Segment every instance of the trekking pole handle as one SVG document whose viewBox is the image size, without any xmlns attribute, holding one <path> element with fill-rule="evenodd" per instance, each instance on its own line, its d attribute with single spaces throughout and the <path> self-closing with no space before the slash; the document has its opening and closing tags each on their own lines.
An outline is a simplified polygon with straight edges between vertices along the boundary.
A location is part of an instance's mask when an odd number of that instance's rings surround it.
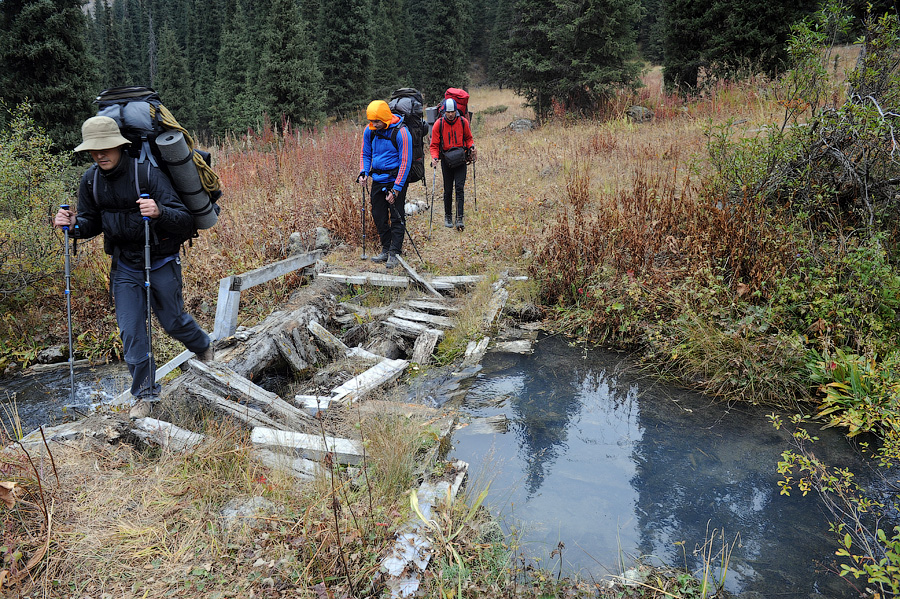
<svg viewBox="0 0 900 599">
<path fill-rule="evenodd" d="M 70 209 L 70 205 L 68 204 L 60 204 L 60 209 L 68 211 Z M 65 225 L 61 227 L 64 232 L 68 232 L 69 228 L 69 225 Z"/>
<path fill-rule="evenodd" d="M 139 195 L 141 199 L 147 199 L 151 196 L 147 193 L 143 193 Z M 149 221 L 151 217 L 147 216 L 142 216 L 143 220 L 145 221 Z"/>
</svg>

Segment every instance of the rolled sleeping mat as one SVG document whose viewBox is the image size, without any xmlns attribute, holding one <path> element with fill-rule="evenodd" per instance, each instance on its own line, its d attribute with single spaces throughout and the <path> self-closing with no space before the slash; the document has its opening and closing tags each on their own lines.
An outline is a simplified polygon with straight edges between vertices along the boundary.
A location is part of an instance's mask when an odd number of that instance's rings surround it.
<svg viewBox="0 0 900 599">
<path fill-rule="evenodd" d="M 216 224 L 218 216 L 211 203 L 209 194 L 203 187 L 196 167 L 193 161 L 193 152 L 188 146 L 181 131 L 166 131 L 158 136 L 156 141 L 162 160 L 166 165 L 171 176 L 173 184 L 187 207 L 193 213 L 195 226 L 199 229 L 208 229 Z"/>
</svg>

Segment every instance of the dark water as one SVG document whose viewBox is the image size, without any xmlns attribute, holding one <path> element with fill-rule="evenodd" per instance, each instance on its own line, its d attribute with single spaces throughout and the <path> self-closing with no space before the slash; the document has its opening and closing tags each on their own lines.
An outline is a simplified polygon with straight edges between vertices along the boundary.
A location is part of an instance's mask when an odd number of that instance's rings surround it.
<svg viewBox="0 0 900 599">
<path fill-rule="evenodd" d="M 10 430 L 13 414 L 17 414 L 25 434 L 43 425 L 52 425 L 80 417 L 97 405 L 109 401 L 131 386 L 131 378 L 124 363 L 75 368 L 75 401 L 71 402 L 72 388 L 68 365 L 50 371 L 29 374 L 0 380 L 0 422 Z"/>
<path fill-rule="evenodd" d="M 754 590 L 766 597 L 807 598 L 813 592 L 832 598 L 859 596 L 857 591 L 834 574 L 834 542 L 817 496 L 780 496 L 776 468 L 781 452 L 788 448 L 788 434 L 774 430 L 765 417 L 771 410 L 715 403 L 702 395 L 662 387 L 637 373 L 618 355 L 570 347 L 561 337 L 540 340 L 533 355 L 488 353 L 462 402 L 463 420 L 471 423 L 454 434 L 451 456 L 471 463 L 470 475 L 477 485 L 492 482 L 488 502 L 525 544 L 525 554 L 543 556 L 542 565 L 556 570 L 559 558 L 547 556 L 563 541 L 563 570 L 597 577 L 622 571 L 620 559 L 630 568 L 634 557 L 700 572 L 704 560 L 692 553 L 716 532 L 715 556 L 724 544 L 733 545 L 725 588 L 735 594 Z M 863 484 L 876 485 L 873 474 L 839 432 L 819 429 L 815 454 L 834 464 L 853 467 Z"/>
</svg>

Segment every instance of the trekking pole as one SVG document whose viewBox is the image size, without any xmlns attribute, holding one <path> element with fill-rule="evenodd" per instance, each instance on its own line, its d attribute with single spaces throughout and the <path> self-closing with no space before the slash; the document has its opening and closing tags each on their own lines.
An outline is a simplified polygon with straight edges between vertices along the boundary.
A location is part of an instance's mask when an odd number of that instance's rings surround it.
<svg viewBox="0 0 900 599">
<path fill-rule="evenodd" d="M 430 212 L 429 235 L 429 239 L 433 238 L 432 237 L 433 231 L 433 205 L 435 201 L 436 197 L 435 187 L 436 177 L 436 168 L 437 167 L 433 166 L 433 182 L 431 202 Z"/>
<path fill-rule="evenodd" d="M 475 163 L 473 160 L 472 164 L 473 168 L 473 184 L 474 206 L 474 211 L 477 211 L 477 180 Z"/>
<path fill-rule="evenodd" d="M 365 261 L 368 257 L 366 254 L 366 224 L 365 209 L 367 186 L 361 186 L 362 199 L 361 203 L 362 237 L 362 254 L 361 259 Z"/>
<path fill-rule="evenodd" d="M 420 253 L 411 236 L 410 232 L 406 226 L 405 219 L 401 216 L 400 212 L 393 204 L 389 203 L 389 206 L 397 216 L 400 222 L 403 227 L 410 242 L 417 254 L 421 262 L 424 264 L 425 262 Z M 387 191 L 384 188 L 383 191 Z"/>
<path fill-rule="evenodd" d="M 145 282 L 147 306 L 147 325 L 148 347 L 148 356 L 151 368 L 149 385 L 152 390 L 155 384 L 155 365 L 153 361 L 152 344 L 151 296 L 151 283 L 150 274 L 151 270 L 150 247 L 150 217 L 143 215 L 145 238 L 144 256 L 145 270 Z M 141 194 L 140 198 L 149 198 L 149 194 Z"/>
<path fill-rule="evenodd" d="M 74 357 L 72 323 L 71 296 L 71 270 L 69 248 L 69 225 L 61 227 L 64 233 L 65 253 L 65 276 L 66 286 L 65 291 L 67 311 L 67 323 L 68 335 L 69 357 L 70 389 L 70 404 L 75 405 Z M 69 211 L 69 204 L 64 204 L 59 207 L 63 210 Z"/>
</svg>

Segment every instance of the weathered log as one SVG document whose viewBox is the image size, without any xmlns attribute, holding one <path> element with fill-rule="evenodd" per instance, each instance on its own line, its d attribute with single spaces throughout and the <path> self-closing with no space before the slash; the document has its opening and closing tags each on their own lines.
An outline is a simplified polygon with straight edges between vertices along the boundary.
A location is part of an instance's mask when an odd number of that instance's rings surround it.
<svg viewBox="0 0 900 599">
<path fill-rule="evenodd" d="M 251 451 L 251 456 L 258 460 L 267 467 L 277 471 L 283 472 L 297 478 L 304 480 L 309 480 L 315 478 L 319 473 L 324 472 L 322 464 L 303 458 L 294 458 L 282 453 L 278 453 L 265 449 L 256 448 Z"/>
<path fill-rule="evenodd" d="M 500 352 L 526 354 L 533 353 L 533 341 L 528 339 L 520 339 L 520 340 L 497 342 L 495 345 L 494 350 Z"/>
<path fill-rule="evenodd" d="M 297 372 L 302 372 L 311 366 L 299 355 L 294 342 L 292 334 L 286 331 L 282 331 L 274 340 L 278 351 L 291 367 Z"/>
</svg>

